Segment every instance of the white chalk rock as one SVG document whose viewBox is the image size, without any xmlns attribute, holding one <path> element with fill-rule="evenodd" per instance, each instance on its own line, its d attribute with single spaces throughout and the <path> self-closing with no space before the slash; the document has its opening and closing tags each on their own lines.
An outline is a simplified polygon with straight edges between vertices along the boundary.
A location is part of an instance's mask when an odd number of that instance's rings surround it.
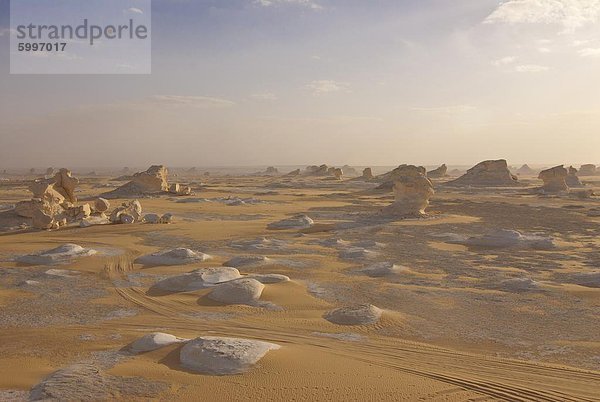
<svg viewBox="0 0 600 402">
<path fill-rule="evenodd" d="M 284 275 L 278 274 L 251 274 L 244 276 L 247 278 L 251 278 L 256 280 L 263 284 L 272 284 L 291 281 L 290 280 L 290 278 Z"/>
<path fill-rule="evenodd" d="M 387 276 L 393 274 L 397 274 L 408 270 L 408 268 L 403 266 L 397 265 L 390 262 L 382 262 L 378 263 L 374 263 L 357 271 L 370 277 L 382 277 Z"/>
<path fill-rule="evenodd" d="M 324 316 L 325 319 L 333 323 L 341 325 L 364 325 L 376 323 L 380 318 L 382 314 L 382 310 L 377 307 L 370 304 L 362 304 L 360 305 L 343 307 L 327 312 Z"/>
<path fill-rule="evenodd" d="M 217 375 L 225 375 L 242 373 L 248 370 L 270 351 L 280 349 L 279 345 L 262 341 L 235 338 L 219 337 L 211 337 L 207 336 L 197 338 L 187 342 L 180 352 L 180 360 L 182 365 L 187 368 L 204 374 Z"/>
<path fill-rule="evenodd" d="M 239 268 L 237 267 L 250 266 L 259 266 L 266 265 L 272 262 L 268 257 L 257 255 L 252 255 L 248 256 L 238 256 L 231 259 L 222 264 L 225 266 L 234 267 Z"/>
<path fill-rule="evenodd" d="M 134 353 L 139 353 L 151 351 L 173 344 L 187 341 L 189 339 L 180 338 L 170 334 L 158 332 L 147 334 L 137 340 L 131 344 L 129 350 Z"/>
<path fill-rule="evenodd" d="M 522 234 L 517 231 L 501 229 L 489 233 L 482 236 L 468 238 L 464 243 L 469 246 L 488 248 L 499 248 L 520 247 L 538 249 L 550 249 L 555 247 L 554 243 L 552 238 Z"/>
<path fill-rule="evenodd" d="M 147 255 L 139 257 L 133 262 L 146 265 L 184 265 L 204 261 L 211 258 L 208 254 L 198 253 L 186 248 L 174 248 L 176 249 L 165 250 Z"/>
<path fill-rule="evenodd" d="M 500 283 L 500 289 L 509 292 L 524 292 L 533 290 L 537 290 L 539 287 L 539 283 L 529 278 L 513 278 L 505 280 Z"/>
<path fill-rule="evenodd" d="M 191 272 L 175 276 L 162 280 L 155 284 L 156 288 L 168 291 L 181 292 L 192 291 L 212 287 L 220 283 L 230 281 L 242 277 L 237 269 L 230 267 L 210 267 L 195 270 Z"/>
<path fill-rule="evenodd" d="M 67 262 L 80 257 L 90 256 L 96 254 L 96 250 L 84 248 L 78 245 L 69 243 L 58 247 L 35 254 L 21 256 L 16 258 L 17 262 L 36 265 L 46 265 Z"/>
<path fill-rule="evenodd" d="M 314 221 L 308 216 L 303 214 L 300 214 L 293 217 L 281 220 L 276 222 L 270 223 L 267 227 L 270 229 L 305 229 L 310 227 L 314 225 Z"/>
<path fill-rule="evenodd" d="M 569 188 L 566 182 L 568 175 L 568 171 L 562 165 L 541 171 L 538 176 L 539 179 L 543 180 L 544 183 L 541 189 L 544 193 L 553 193 L 568 192 Z"/>
<path fill-rule="evenodd" d="M 100 197 L 95 200 L 94 205 L 94 210 L 97 212 L 107 212 L 110 207 L 110 203 L 109 201 L 105 199 Z"/>
<path fill-rule="evenodd" d="M 254 304 L 260 297 L 264 288 L 263 284 L 255 279 L 249 278 L 240 278 L 242 279 L 237 279 L 217 285 L 208 296 L 211 299 L 226 304 Z"/>
<path fill-rule="evenodd" d="M 145 214 L 142 219 L 142 222 L 150 224 L 156 224 L 160 223 L 160 216 L 159 216 L 156 214 L 150 213 L 152 214 Z"/>
</svg>

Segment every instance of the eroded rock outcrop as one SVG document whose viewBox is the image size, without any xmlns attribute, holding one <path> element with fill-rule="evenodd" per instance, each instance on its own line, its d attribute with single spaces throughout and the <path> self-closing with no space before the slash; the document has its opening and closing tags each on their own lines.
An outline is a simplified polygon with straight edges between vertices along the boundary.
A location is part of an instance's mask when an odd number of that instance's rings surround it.
<svg viewBox="0 0 600 402">
<path fill-rule="evenodd" d="M 180 361 L 183 366 L 193 371 L 211 375 L 226 375 L 243 373 L 249 369 L 271 350 L 278 350 L 280 346 L 272 343 L 254 340 L 235 338 L 205 336 L 197 338 L 186 343 L 180 352 Z"/>
<path fill-rule="evenodd" d="M 114 209 L 110 215 L 109 220 L 113 223 L 118 223 L 129 224 L 141 221 L 142 215 L 142 206 L 138 200 L 132 200 L 134 201 L 125 202 L 120 206 Z"/>
<path fill-rule="evenodd" d="M 376 323 L 380 318 L 382 314 L 382 310 L 375 306 L 370 304 L 361 304 L 363 305 L 350 306 L 338 308 L 328 312 L 324 316 L 325 319 L 333 323 L 340 325 L 366 325 Z"/>
<path fill-rule="evenodd" d="M 591 164 L 585 164 L 580 166 L 579 173 L 578 171 L 579 176 L 593 176 L 599 174 L 599 172 L 595 165 Z"/>
<path fill-rule="evenodd" d="M 566 179 L 568 175 L 568 171 L 564 168 L 563 164 L 549 169 L 544 170 L 540 172 L 538 178 L 544 181 L 544 183 L 540 190 L 545 193 L 553 193 L 568 192 L 569 188 L 566 183 Z"/>
<path fill-rule="evenodd" d="M 396 176 L 394 180 L 394 191 L 395 199 L 394 203 L 384 208 L 383 213 L 390 215 L 402 217 L 416 217 L 425 215 L 425 210 L 429 204 L 429 199 L 434 193 L 433 183 L 425 176 L 422 168 L 410 165 L 403 168 L 400 175 Z"/>
<path fill-rule="evenodd" d="M 169 185 L 167 180 L 168 174 L 167 168 L 162 165 L 153 165 L 147 171 L 137 173 L 132 176 L 132 180 L 112 191 L 102 194 L 102 197 L 107 198 L 125 198 L 135 196 L 139 196 L 164 193 L 169 191 Z"/>
<path fill-rule="evenodd" d="M 489 160 L 481 162 L 469 169 L 467 171 L 464 175 L 454 180 L 447 183 L 448 185 L 461 186 L 514 186 L 518 184 L 518 180 L 516 176 L 512 175 L 508 168 L 507 161 L 502 159 L 498 160 Z"/>
<path fill-rule="evenodd" d="M 568 187 L 573 188 L 577 188 L 585 186 L 581 183 L 581 182 L 578 176 L 578 170 L 572 166 L 571 165 L 568 169 L 568 174 L 565 180 Z"/>
<path fill-rule="evenodd" d="M 515 172 L 519 175 L 533 175 L 537 172 L 535 170 L 531 168 L 526 164 L 523 165 Z"/>
<path fill-rule="evenodd" d="M 372 180 L 374 176 L 373 177 L 372 169 L 369 167 L 368 167 L 364 169 L 362 173 L 362 179 L 367 180 Z"/>
<path fill-rule="evenodd" d="M 447 167 L 444 163 L 442 165 L 435 169 L 428 172 L 427 171 L 427 176 L 430 178 L 442 178 L 446 176 L 447 176 Z"/>
</svg>

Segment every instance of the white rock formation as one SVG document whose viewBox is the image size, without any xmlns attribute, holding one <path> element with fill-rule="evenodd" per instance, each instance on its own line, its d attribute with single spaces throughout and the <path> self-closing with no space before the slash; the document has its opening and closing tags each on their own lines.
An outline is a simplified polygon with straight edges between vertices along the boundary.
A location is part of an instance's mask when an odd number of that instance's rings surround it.
<svg viewBox="0 0 600 402">
<path fill-rule="evenodd" d="M 103 213 L 107 211 L 110 207 L 110 202 L 107 200 L 103 198 L 99 197 L 94 202 L 94 209 L 93 207 L 94 212 Z"/>
<path fill-rule="evenodd" d="M 299 214 L 292 217 L 268 224 L 267 229 L 305 229 L 310 227 L 314 225 L 314 221 L 306 215 L 302 214 Z"/>
<path fill-rule="evenodd" d="M 130 345 L 129 350 L 133 353 L 140 353 L 152 351 L 172 344 L 185 342 L 189 339 L 180 338 L 170 334 L 158 332 L 147 334 L 135 341 Z"/>
<path fill-rule="evenodd" d="M 416 217 L 425 216 L 425 210 L 429 204 L 429 199 L 434 193 L 433 183 L 423 173 L 421 168 L 414 166 L 407 166 L 394 176 L 394 191 L 395 199 L 394 203 L 384 208 L 382 212 L 387 215 L 391 215 L 399 217 Z"/>
<path fill-rule="evenodd" d="M 516 176 L 512 175 L 508 168 L 507 161 L 502 159 L 500 160 L 490 160 L 481 162 L 471 168 L 462 176 L 454 180 L 447 183 L 448 185 L 463 186 L 513 186 L 518 184 L 518 180 Z"/>
<path fill-rule="evenodd" d="M 435 169 L 431 171 L 427 172 L 427 177 L 432 178 L 442 178 L 446 176 L 447 176 L 447 167 L 444 163 L 442 165 Z"/>
<path fill-rule="evenodd" d="M 418 166 L 402 164 L 393 170 L 382 175 L 377 176 L 376 180 L 382 183 L 375 189 L 388 191 L 393 189 L 395 184 L 397 180 L 403 177 L 416 175 L 420 174 L 426 177 L 426 170 L 423 166 Z"/>
<path fill-rule="evenodd" d="M 241 278 L 222 283 L 214 287 L 212 291 L 208 295 L 209 298 L 218 302 L 226 304 L 246 304 L 253 305 L 258 301 L 264 288 L 263 284 L 255 279 L 249 278 Z"/>
<path fill-rule="evenodd" d="M 370 304 L 362 304 L 360 305 L 343 307 L 335 309 L 326 313 L 324 316 L 325 319 L 335 324 L 342 325 L 366 325 L 378 322 L 382 314 L 382 310 L 377 307 Z"/>
<path fill-rule="evenodd" d="M 16 258 L 17 262 L 35 265 L 48 265 L 68 262 L 76 258 L 94 255 L 98 251 L 91 249 L 87 249 L 75 244 L 68 243 L 58 247 L 48 250 L 33 254 L 21 256 Z"/>
<path fill-rule="evenodd" d="M 176 248 L 161 251 L 139 257 L 133 262 L 145 265 L 184 265 L 204 261 L 211 258 L 208 254 L 198 253 L 186 248 Z"/>
<path fill-rule="evenodd" d="M 290 278 L 284 275 L 278 274 L 250 274 L 245 276 L 245 278 L 249 278 L 254 279 L 258 281 L 263 284 L 272 284 L 291 281 L 290 280 Z"/>
<path fill-rule="evenodd" d="M 569 188 L 566 183 L 566 179 L 568 175 L 568 171 L 562 165 L 541 171 L 538 176 L 539 179 L 543 180 L 544 183 L 540 190 L 546 193 L 553 193 L 568 192 Z"/>
<path fill-rule="evenodd" d="M 580 166 L 579 173 L 578 171 L 579 176 L 594 176 L 598 174 L 599 172 L 595 165 L 591 164 L 585 164 Z"/>
<path fill-rule="evenodd" d="M 358 270 L 357 272 L 366 275 L 370 277 L 382 277 L 390 275 L 408 271 L 409 268 L 389 262 L 380 262 L 378 263 L 372 264 Z"/>
<path fill-rule="evenodd" d="M 471 237 L 460 243 L 470 246 L 488 248 L 504 248 L 515 247 L 539 249 L 551 249 L 555 247 L 554 243 L 552 238 L 533 235 L 523 235 L 517 231 L 511 230 L 500 229 L 481 236 Z"/>
<path fill-rule="evenodd" d="M 207 268 L 202 268 L 180 275 L 167 278 L 156 283 L 154 287 L 165 291 L 176 292 L 185 292 L 198 290 L 213 287 L 218 284 L 240 278 L 242 277 L 237 269 L 230 267 L 211 267 Z"/>
<path fill-rule="evenodd" d="M 238 267 L 255 266 L 261 266 L 269 264 L 274 262 L 266 256 L 256 255 L 250 255 L 248 256 L 238 256 L 231 259 L 223 263 L 224 266 L 233 267 L 240 268 Z"/>
<path fill-rule="evenodd" d="M 76 187 L 79 183 L 79 180 L 77 178 L 73 177 L 71 171 L 65 168 L 61 168 L 54 176 L 54 182 L 53 186 L 55 190 L 61 194 L 66 200 L 72 203 L 78 202 L 74 193 Z"/>
<path fill-rule="evenodd" d="M 128 224 L 141 221 L 142 213 L 142 207 L 138 199 L 133 201 L 125 202 L 120 206 L 113 210 L 109 218 L 112 223 L 121 223 Z"/>
<path fill-rule="evenodd" d="M 249 369 L 271 350 L 276 350 L 281 347 L 276 344 L 260 341 L 236 338 L 204 336 L 194 339 L 186 343 L 180 351 L 180 361 L 183 366 L 191 370 L 205 374 L 216 375 L 226 375 L 243 373 Z"/>
<path fill-rule="evenodd" d="M 571 188 L 577 188 L 584 187 L 579 178 L 577 169 L 572 166 L 571 165 L 568 169 L 568 174 L 565 180 L 568 187 Z"/>
<path fill-rule="evenodd" d="M 362 173 L 362 179 L 367 180 L 372 180 L 374 177 L 372 171 L 373 170 L 369 167 L 368 167 L 364 169 Z"/>
<path fill-rule="evenodd" d="M 163 165 L 153 165 L 148 170 L 134 174 L 131 181 L 112 191 L 101 195 L 105 198 L 123 198 L 168 192 L 169 188 L 167 179 L 168 175 L 168 170 Z"/>
<path fill-rule="evenodd" d="M 531 168 L 526 164 L 524 164 L 517 170 L 517 174 L 522 175 L 533 175 L 537 172 Z"/>
</svg>

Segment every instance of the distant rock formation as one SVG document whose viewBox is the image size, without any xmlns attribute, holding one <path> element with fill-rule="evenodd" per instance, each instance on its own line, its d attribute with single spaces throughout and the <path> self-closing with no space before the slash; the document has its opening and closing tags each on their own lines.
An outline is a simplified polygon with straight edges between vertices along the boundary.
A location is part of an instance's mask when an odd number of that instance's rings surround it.
<svg viewBox="0 0 600 402">
<path fill-rule="evenodd" d="M 324 176 L 328 175 L 329 169 L 329 167 L 325 164 L 318 166 L 314 165 L 308 166 L 305 171 L 305 174 L 315 176 Z"/>
<path fill-rule="evenodd" d="M 367 180 L 372 180 L 374 177 L 372 171 L 373 170 L 369 167 L 368 167 L 364 169 L 362 173 L 362 179 Z"/>
<path fill-rule="evenodd" d="M 299 176 L 301 172 L 300 169 L 295 169 L 297 170 L 294 170 L 286 174 L 286 176 Z"/>
<path fill-rule="evenodd" d="M 584 186 L 581 182 L 578 177 L 578 170 L 572 166 L 571 165 L 568 169 L 568 174 L 566 178 L 566 183 L 568 187 L 573 188 L 583 187 Z"/>
<path fill-rule="evenodd" d="M 518 180 L 517 177 L 511 174 L 508 168 L 507 161 L 503 159 L 499 160 L 489 160 L 481 162 L 469 169 L 467 171 L 464 175 L 454 180 L 447 183 L 448 185 L 461 186 L 514 186 L 518 184 Z"/>
<path fill-rule="evenodd" d="M 338 180 L 342 180 L 343 176 L 343 170 L 339 168 L 333 168 L 332 173 L 333 177 Z"/>
<path fill-rule="evenodd" d="M 272 166 L 270 166 L 265 170 L 265 174 L 270 175 L 274 175 L 279 174 L 279 173 L 278 169 Z"/>
<path fill-rule="evenodd" d="M 134 174 L 131 181 L 123 185 L 112 191 L 102 194 L 102 197 L 107 198 L 125 198 L 137 196 L 141 196 L 151 194 L 166 193 L 169 189 L 169 185 L 167 181 L 168 172 L 167 168 L 162 165 L 153 165 L 148 170 Z"/>
<path fill-rule="evenodd" d="M 347 165 L 342 166 L 341 169 L 345 175 L 354 176 L 358 174 L 358 173 L 355 168 L 352 167 L 346 164 Z"/>
<path fill-rule="evenodd" d="M 446 176 L 447 176 L 447 168 L 446 164 L 442 164 L 441 166 L 431 171 L 427 172 L 427 176 L 430 178 L 442 178 Z"/>
<path fill-rule="evenodd" d="M 434 193 L 433 183 L 425 176 L 424 168 L 411 165 L 406 165 L 399 171 L 397 171 L 394 177 L 394 191 L 395 199 L 394 203 L 384 208 L 382 212 L 391 215 L 401 217 L 417 217 L 425 215 L 425 210 L 429 204 L 429 199 Z"/>
<path fill-rule="evenodd" d="M 523 165 L 515 172 L 519 175 L 534 175 L 536 171 L 531 168 L 526 164 Z"/>
<path fill-rule="evenodd" d="M 564 168 L 563 164 L 552 168 L 541 171 L 538 176 L 539 179 L 543 180 L 544 183 L 540 190 L 546 193 L 553 193 L 568 192 L 569 188 L 566 183 L 566 179 L 568 175 L 568 171 Z"/>
<path fill-rule="evenodd" d="M 594 164 L 585 164 L 583 165 L 581 165 L 581 166 L 578 173 L 579 176 L 592 176 L 596 175 L 600 173 Z"/>
<path fill-rule="evenodd" d="M 191 187 L 189 186 L 185 186 L 181 185 L 178 183 L 174 183 L 170 185 L 169 189 L 169 193 L 179 196 L 187 196 L 192 195 L 194 194 Z"/>
</svg>

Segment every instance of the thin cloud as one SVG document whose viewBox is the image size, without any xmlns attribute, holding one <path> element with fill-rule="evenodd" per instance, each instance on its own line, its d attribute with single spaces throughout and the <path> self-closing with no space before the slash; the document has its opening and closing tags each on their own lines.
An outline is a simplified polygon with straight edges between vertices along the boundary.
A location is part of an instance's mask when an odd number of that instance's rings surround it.
<svg viewBox="0 0 600 402">
<path fill-rule="evenodd" d="M 466 104 L 461 105 L 454 105 L 434 107 L 414 107 L 409 110 L 414 112 L 435 114 L 448 115 L 452 115 L 466 113 L 475 111 L 477 108 L 474 106 Z"/>
<path fill-rule="evenodd" d="M 341 92 L 349 92 L 349 84 L 347 83 L 330 80 L 315 80 L 305 86 L 312 91 L 314 95 L 321 95 L 330 93 Z"/>
<path fill-rule="evenodd" d="M 578 54 L 583 57 L 599 57 L 600 55 L 600 48 L 585 48 L 578 51 Z"/>
<path fill-rule="evenodd" d="M 540 65 L 528 64 L 530 65 L 519 65 L 515 67 L 515 71 L 521 73 L 535 73 L 544 72 L 549 70 L 549 67 Z"/>
<path fill-rule="evenodd" d="M 571 32 L 586 25 L 598 22 L 600 18 L 600 0 L 509 0 L 500 4 L 484 21 L 484 23 L 503 23 L 516 24 L 520 23 L 547 24 L 556 24 L 562 27 L 564 32 Z"/>
<path fill-rule="evenodd" d="M 269 92 L 263 92 L 265 93 L 260 93 L 252 94 L 250 97 L 257 100 L 264 101 L 273 101 L 278 99 L 277 95 L 273 93 Z"/>
<path fill-rule="evenodd" d="M 508 56 L 506 57 L 505 57 L 492 61 L 492 65 L 497 66 L 501 66 L 511 64 L 515 62 L 516 61 L 516 57 L 512 56 Z"/>
<path fill-rule="evenodd" d="M 179 106 L 201 108 L 221 108 L 234 106 L 235 102 L 225 99 L 201 96 L 192 96 L 170 95 L 155 95 L 150 98 L 150 103 L 168 106 Z"/>
<path fill-rule="evenodd" d="M 254 3 L 264 7 L 268 7 L 282 5 L 296 5 L 312 9 L 317 10 L 323 9 L 323 7 L 317 3 L 311 0 L 255 0 Z"/>
</svg>

